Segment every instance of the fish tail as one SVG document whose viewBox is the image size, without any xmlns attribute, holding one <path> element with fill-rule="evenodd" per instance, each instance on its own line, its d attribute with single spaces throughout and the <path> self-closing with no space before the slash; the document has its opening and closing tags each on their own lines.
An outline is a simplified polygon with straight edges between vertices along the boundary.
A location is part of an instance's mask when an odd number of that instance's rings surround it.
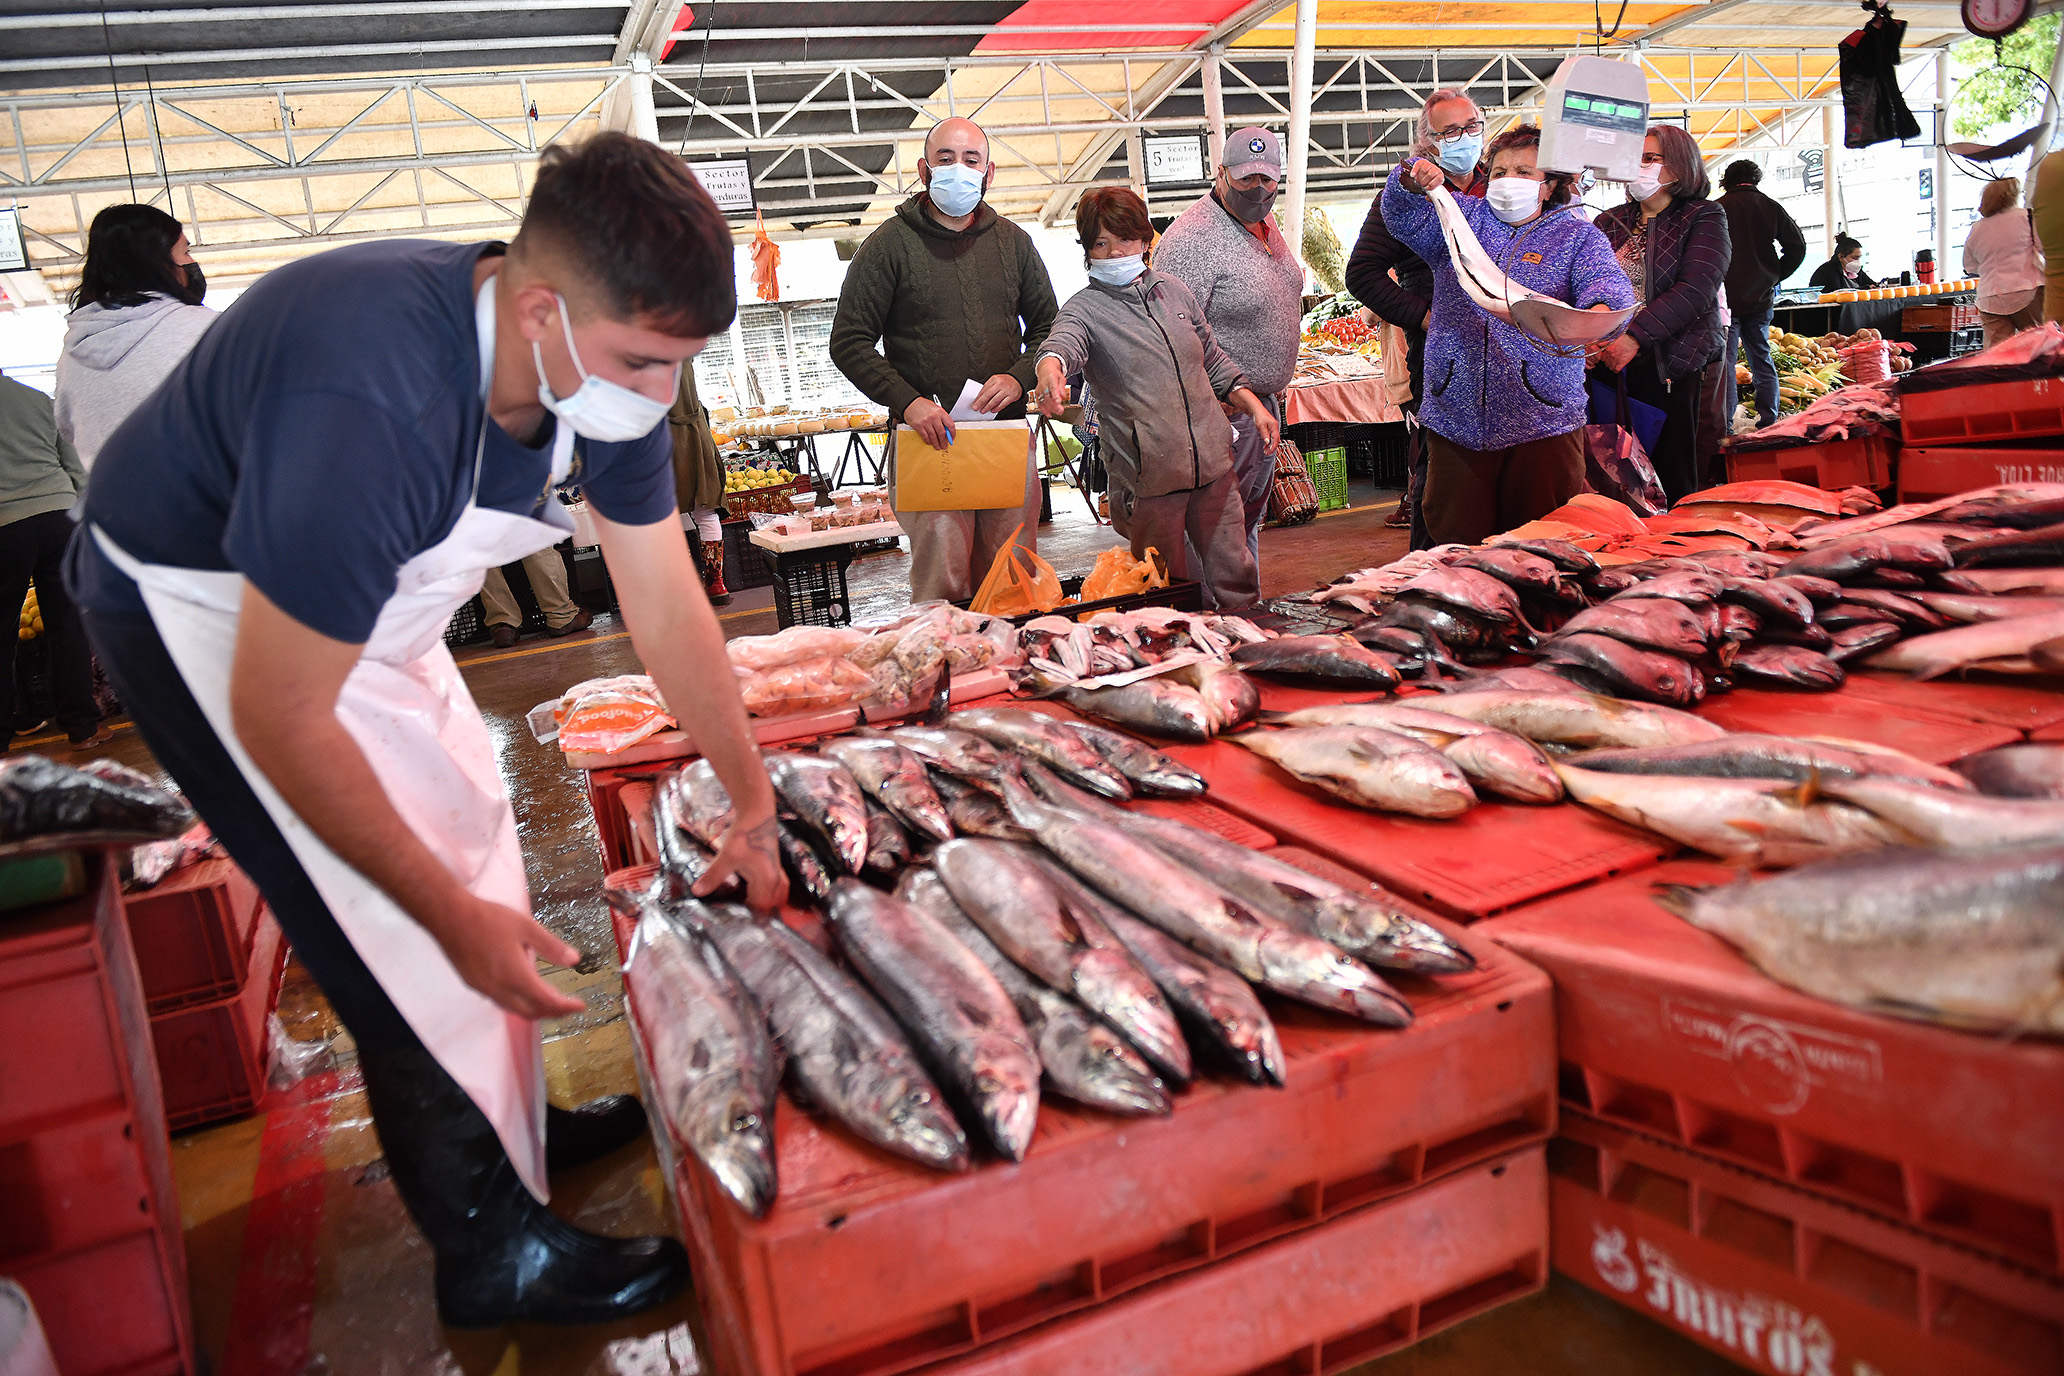
<svg viewBox="0 0 2064 1376">
<path fill-rule="evenodd" d="M 1679 918 L 1690 920 L 1693 902 L 1706 886 L 1674 883 L 1656 885 L 1652 897 L 1656 903 Z"/>
</svg>

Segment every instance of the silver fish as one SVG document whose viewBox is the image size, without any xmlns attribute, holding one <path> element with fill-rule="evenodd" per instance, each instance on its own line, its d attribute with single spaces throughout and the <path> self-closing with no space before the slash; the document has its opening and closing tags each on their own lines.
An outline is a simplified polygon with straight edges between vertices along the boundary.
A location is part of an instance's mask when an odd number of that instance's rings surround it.
<svg viewBox="0 0 2064 1376">
<path fill-rule="evenodd" d="M 1866 810 L 1839 802 L 1814 800 L 1813 786 L 1774 780 L 1626 774 L 1590 770 L 1557 763 L 1571 798 L 1607 815 L 1726 860 L 1771 867 L 1781 867 L 1896 844 L 1900 834 Z"/>
<path fill-rule="evenodd" d="M 869 874 L 894 875 L 910 862 L 912 855 L 909 837 L 892 813 L 871 798 L 865 798 L 864 803 L 867 816 L 868 850 L 865 867 Z"/>
<path fill-rule="evenodd" d="M 1260 709 L 1259 690 L 1252 679 L 1228 662 L 1216 659 L 1201 659 L 1185 665 L 1165 676 L 1168 680 L 1194 689 L 1205 702 L 1214 734 L 1235 730 L 1250 721 Z"/>
<path fill-rule="evenodd" d="M 1572 595 L 1569 584 L 1556 564 L 1541 555 L 1513 547 L 1485 546 L 1466 549 L 1449 562 L 1450 567 L 1470 569 L 1496 578 L 1516 590 L 1559 601 L 1568 600 Z"/>
<path fill-rule="evenodd" d="M 1201 1047 L 1209 1048 L 1252 1084 L 1283 1086 L 1288 1069 L 1277 1031 L 1250 985 L 1233 972 L 1194 951 L 1152 925 L 1122 912 L 1109 919 L 1112 929 L 1162 989 L 1179 1018 Z"/>
<path fill-rule="evenodd" d="M 1443 754 L 1405 735 L 1377 728 L 1350 726 L 1324 726 L 1252 732 L 1229 738 L 1298 778 L 1361 807 L 1439 819 L 1458 816 L 1474 805 L 1477 798 L 1462 770 Z"/>
<path fill-rule="evenodd" d="M 861 788 L 850 772 L 835 760 L 788 751 L 773 751 L 764 756 L 767 771 L 777 793 L 804 825 L 824 840 L 847 873 L 858 874 L 865 865 L 869 849 L 868 826 Z"/>
<path fill-rule="evenodd" d="M 1631 702 L 1565 687 L 1561 692 L 1517 691 L 1501 688 L 1451 693 L 1440 699 L 1436 710 L 1494 726 L 1543 745 L 1551 744 L 1575 749 L 1676 744 L 1716 738 L 1727 734 L 1724 728 L 1691 714 L 1658 705 Z"/>
<path fill-rule="evenodd" d="M 1192 1074 L 1188 1049 L 1173 1016 L 1151 981 L 1104 925 L 1100 915 L 1042 869 L 1036 849 L 987 840 L 963 839 L 941 845 L 931 862 L 962 910 L 1017 964 L 1057 992 L 1071 996 L 1126 1037 L 1154 1066 L 1178 1086 L 1187 1083 Z"/>
<path fill-rule="evenodd" d="M 1346 634 L 1284 637 L 1257 644 L 1239 646 L 1232 654 L 1232 663 L 1247 671 L 1309 679 L 1342 686 L 1390 689 L 1401 681 L 1395 662 L 1382 653 L 1367 648 Z"/>
<path fill-rule="evenodd" d="M 947 717 L 947 725 L 970 733 L 1004 749 L 1055 768 L 1065 776 L 1103 795 L 1122 800 L 1131 796 L 1130 782 L 1092 747 L 1055 718 L 1021 709 L 977 708 L 954 712 Z"/>
<path fill-rule="evenodd" d="M 1587 770 L 1697 777 L 1785 779 L 1798 784 L 1816 778 L 1880 776 L 1962 791 L 1970 786 L 1956 773 L 1894 750 L 1831 739 L 1798 738 L 1755 733 L 1736 733 L 1705 742 L 1636 749 L 1606 749 L 1571 755 L 1564 762 Z"/>
<path fill-rule="evenodd" d="M 994 839 L 1022 841 L 1029 839 L 1029 834 L 1012 822 L 994 795 L 955 776 L 939 771 L 932 771 L 932 779 L 956 833 L 963 836 L 980 836 Z"/>
<path fill-rule="evenodd" d="M 662 1114 L 676 1137 L 699 1159 L 727 1194 L 753 1217 L 763 1216 L 776 1198 L 777 1176 L 773 1137 L 774 1107 L 780 1067 L 765 1021 L 751 994 L 708 935 L 716 917 L 701 904 L 612 889 L 606 892 L 610 905 L 637 923 L 623 966 L 624 983 L 639 1010 Z"/>
<path fill-rule="evenodd" d="M 1952 623 L 1965 624 L 2064 611 L 2064 597 L 1973 594 L 1922 590 L 1911 594 L 1913 599 Z"/>
<path fill-rule="evenodd" d="M 1820 786 L 1824 795 L 1865 809 L 1901 832 L 1901 841 L 1944 849 L 1966 850 L 2009 845 L 2064 844 L 2064 804 L 2050 799 L 1996 799 L 1972 792 L 1942 789 L 1902 780 L 1867 775 L 1823 780 Z"/>
<path fill-rule="evenodd" d="M 720 847 L 736 815 L 727 792 L 707 758 L 698 758 L 679 771 L 661 787 L 673 793 L 670 804 L 683 831 L 707 848 L 714 850 Z"/>
<path fill-rule="evenodd" d="M 1700 620 L 1675 601 L 1659 598 L 1624 600 L 1614 599 L 1577 613 L 1543 644 L 1543 650 L 1565 635 L 1600 634 L 1639 647 L 1665 652 L 1687 660 L 1704 655 L 1707 645 L 1704 628 Z"/>
<path fill-rule="evenodd" d="M 1002 779 L 1014 772 L 1015 766 L 1009 758 L 987 741 L 964 730 L 940 725 L 915 724 L 898 727 L 886 733 L 866 732 L 861 734 L 881 734 L 913 753 L 931 768 L 992 789 L 1000 785 Z"/>
<path fill-rule="evenodd" d="M 809 833 L 791 816 L 783 815 L 778 818 L 777 843 L 784 869 L 795 892 L 807 895 L 812 902 L 821 904 L 829 897 L 833 878 L 838 870 L 837 863 L 831 859 L 824 843 Z"/>
<path fill-rule="evenodd" d="M 1960 578 L 1986 590 L 1997 593 L 2028 593 L 2064 596 L 2064 567 L 2037 568 L 1959 570 Z"/>
<path fill-rule="evenodd" d="M 1881 647 L 1900 639 L 1901 628 L 1887 623 L 1850 627 L 1833 634 L 1824 653 L 1838 664 L 1846 664 L 1853 659 L 1865 658 L 1874 653 Z"/>
<path fill-rule="evenodd" d="M 1910 672 L 1915 679 L 1926 680 L 1963 668 L 1998 667 L 2002 662 L 2025 661 L 2033 647 L 2064 635 L 2064 611 L 1988 621 L 1900 641 L 1866 660 L 1869 668 Z"/>
<path fill-rule="evenodd" d="M 2064 1031 L 2064 847 L 2044 846 L 1961 853 L 1902 847 L 1809 865 L 1775 877 L 1678 895 L 1668 903 L 1696 926 L 1727 939 L 1772 978 L 1819 998 L 1881 1012 L 1983 1029 Z"/>
<path fill-rule="evenodd" d="M 1893 552 L 1890 544 L 1882 533 L 1870 532 L 1818 545 L 1793 559 L 1785 567 L 1784 574 L 1812 576 L 1842 582 L 1858 577 L 1881 565 L 1892 562 Z"/>
<path fill-rule="evenodd" d="M 667 897 L 685 898 L 708 870 L 714 858 L 712 852 L 688 835 L 682 825 L 678 809 L 681 800 L 671 781 L 666 781 L 653 793 L 652 820 L 660 868 L 667 881 Z M 735 880 L 728 888 L 736 890 Z"/>
<path fill-rule="evenodd" d="M 778 920 L 760 920 L 742 908 L 721 908 L 708 933 L 755 998 L 786 1055 L 786 1069 L 804 1101 L 831 1116 L 856 1135 L 899 1156 L 939 1170 L 962 1171 L 969 1167 L 968 1145 L 963 1132 L 905 1036 L 876 1000 L 794 931 Z"/>
<path fill-rule="evenodd" d="M 881 737 L 837 736 L 819 743 L 818 750 L 843 764 L 857 781 L 864 795 L 879 802 L 907 826 L 938 842 L 952 839 L 953 832 L 944 807 L 926 773 L 924 761 L 895 741 Z"/>
<path fill-rule="evenodd" d="M 849 878 L 836 883 L 825 923 L 851 963 L 915 1039 L 940 1082 L 966 1104 L 989 1144 L 1008 1160 L 1022 1161 L 1037 1119 L 1040 1069 L 1033 1046 L 1013 1003 L 989 969 L 935 919 L 904 902 Z"/>
<path fill-rule="evenodd" d="M 1129 1115 L 1164 1115 L 1173 1109 L 1166 1086 L 1126 1040 L 1073 1001 L 1029 977 L 962 910 L 938 875 L 930 870 L 915 869 L 904 874 L 896 895 L 936 920 L 972 951 L 990 970 L 1012 1000 L 1034 1044 L 1047 1088 L 1060 1096 L 1113 1113 Z"/>
<path fill-rule="evenodd" d="M 1624 695 L 1672 707 L 1695 706 L 1702 696 L 1703 685 L 1686 661 L 1674 654 L 1642 649 L 1605 635 L 1563 635 L 1543 644 L 1539 653 L 1545 662 L 1574 665 Z"/>
<path fill-rule="evenodd" d="M 1171 739 L 1195 743 L 1206 742 L 1213 738 L 1215 717 L 1208 703 L 1196 690 L 1159 676 L 1120 686 L 1089 688 L 1063 688 L 1056 696 L 1079 713 L 1126 728 Z"/>
<path fill-rule="evenodd" d="M 1584 576 L 1596 574 L 1600 568 L 1594 556 L 1577 546 L 1565 541 L 1550 539 L 1520 539 L 1498 538 L 1492 547 L 1516 549 L 1546 560 L 1563 573 Z"/>
<path fill-rule="evenodd" d="M 2064 799 L 2064 745 L 2031 743 L 2004 746 L 1961 759 L 1950 766 L 1958 775 L 1968 780 L 1980 792 L 1993 797 Z"/>
<path fill-rule="evenodd" d="M 1122 732 L 1088 722 L 1070 722 L 1070 727 L 1131 781 L 1139 792 L 1150 796 L 1186 798 L 1200 796 L 1209 787 L 1202 775 L 1176 761 L 1171 757 Z"/>
<path fill-rule="evenodd" d="M 1375 702 L 1306 708 L 1286 713 L 1264 714 L 1264 720 L 1283 726 L 1365 726 L 1404 734 L 1442 752 L 1455 762 L 1478 790 L 1519 802 L 1546 804 L 1562 800 L 1562 784 L 1541 749 L 1523 737 L 1427 707 L 1397 702 Z"/>
<path fill-rule="evenodd" d="M 1758 645 L 1745 648 L 1735 658 L 1732 669 L 1738 677 L 1824 691 L 1839 688 L 1847 676 L 1839 662 L 1810 648 L 1786 645 Z"/>
<path fill-rule="evenodd" d="M 1436 566 L 1426 570 L 1405 584 L 1396 595 L 1401 599 L 1426 601 L 1451 607 L 1502 627 L 1523 628 L 1526 623 L 1517 594 L 1511 586 L 1488 574 L 1466 567 Z"/>
<path fill-rule="evenodd" d="M 1764 580 L 1790 591 L 1795 591 L 1805 596 L 1811 605 L 1818 607 L 1840 601 L 1845 590 L 1842 584 L 1832 580 L 1806 575 L 1784 574 Z"/>
<path fill-rule="evenodd" d="M 1726 584 L 1721 576 L 1697 567 L 1671 570 L 1638 583 L 1610 599 L 1634 601 L 1661 598 L 1689 604 L 1710 603 L 1719 600 Z"/>
<path fill-rule="evenodd" d="M 1813 624 L 1815 614 L 1813 601 L 1804 591 L 1779 580 L 1729 578 L 1723 583 L 1722 600 L 1750 608 L 1767 622 L 1803 627 Z"/>
</svg>

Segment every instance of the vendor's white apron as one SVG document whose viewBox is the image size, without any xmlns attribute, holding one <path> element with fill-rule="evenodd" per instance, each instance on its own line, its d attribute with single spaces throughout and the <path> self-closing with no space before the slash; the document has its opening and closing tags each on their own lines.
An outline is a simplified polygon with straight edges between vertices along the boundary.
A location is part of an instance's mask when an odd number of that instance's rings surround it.
<svg viewBox="0 0 2064 1376">
<path fill-rule="evenodd" d="M 530 903 L 512 809 L 497 768 L 490 736 L 441 636 L 452 614 L 481 589 L 486 571 L 550 547 L 568 536 L 572 523 L 556 499 L 545 500 L 540 519 L 479 507 L 477 499 L 481 450 L 475 451 L 474 496 L 445 540 L 408 561 L 337 701 L 336 715 L 360 747 L 403 821 L 475 896 L 529 913 Z M 100 549 L 137 583 L 154 625 L 188 688 L 365 964 L 421 1041 L 492 1123 L 521 1179 L 540 1202 L 548 1198 L 543 1149 L 545 1095 L 540 1035 L 534 1021 L 505 1011 L 464 983 L 437 941 L 371 882 L 335 854 L 298 817 L 245 752 L 233 729 L 229 693 L 244 576 L 145 564 L 121 550 L 97 525 L 92 531 Z M 484 318 L 483 360 L 491 374 L 492 313 Z M 555 478 L 560 477 L 571 436 L 564 423 Z"/>
</svg>

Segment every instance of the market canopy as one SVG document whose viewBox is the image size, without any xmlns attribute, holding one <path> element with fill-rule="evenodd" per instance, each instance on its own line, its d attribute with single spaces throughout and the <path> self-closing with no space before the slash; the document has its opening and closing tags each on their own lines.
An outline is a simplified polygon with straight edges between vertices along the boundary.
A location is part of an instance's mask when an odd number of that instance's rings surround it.
<svg viewBox="0 0 2064 1376">
<path fill-rule="evenodd" d="M 513 227 L 539 150 L 607 126 L 641 132 L 697 162 L 744 159 L 755 205 L 780 232 L 849 236 L 912 192 L 923 132 L 949 113 L 974 117 L 989 130 L 999 171 L 991 201 L 1007 214 L 1054 223 L 1089 186 L 1142 180 L 1168 209 L 1196 196 L 1194 144 L 1222 107 L 1224 123 L 1291 124 L 1296 9 L 1273 0 L 1022 0 L 720 0 L 690 8 L 674 0 L 319 0 L 290 4 L 200 3 L 109 8 L 47 3 L 0 17 L 0 195 L 19 200 L 32 264 L 62 283 L 99 206 L 133 198 L 167 206 L 234 279 L 340 241 L 397 234 L 490 235 Z M 1309 194 L 1316 199 L 1364 198 L 1406 143 L 1423 96 L 1440 86 L 1464 87 L 1502 120 L 1538 104 L 1540 85 L 1572 51 L 1599 49 L 1645 68 L 1656 118 L 1682 119 L 1711 155 L 1747 145 L 1822 146 L 1822 113 L 1837 97 L 1835 45 L 1865 17 L 1854 4 L 1639 0 L 1600 9 L 1556 0 L 1318 0 L 1310 85 Z M 1961 37 L 1955 0 L 1903 3 L 1909 53 Z M 1916 109 L 1936 103 L 1935 70 L 1926 62 L 1909 67 Z"/>
</svg>

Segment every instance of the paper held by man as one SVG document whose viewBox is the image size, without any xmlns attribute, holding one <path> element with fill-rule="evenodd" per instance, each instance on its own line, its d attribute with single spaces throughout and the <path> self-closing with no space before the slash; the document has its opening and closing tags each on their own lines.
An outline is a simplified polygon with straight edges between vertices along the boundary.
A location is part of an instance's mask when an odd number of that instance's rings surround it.
<svg viewBox="0 0 2064 1376">
<path fill-rule="evenodd" d="M 895 508 L 898 512 L 986 510 L 1019 506 L 1024 502 L 1032 441 L 1031 429 L 1025 420 L 963 421 L 954 425 L 952 443 L 945 449 L 934 449 L 911 427 L 898 425 L 892 434 L 895 451 Z"/>
<path fill-rule="evenodd" d="M 1580 309 L 1512 282 L 1483 248 L 1446 185 L 1427 191 L 1439 218 L 1459 282 L 1472 301 L 1488 313 L 1549 345 L 1574 349 L 1604 341 L 1618 334 L 1635 312 L 1633 308 L 1609 311 Z"/>
</svg>

